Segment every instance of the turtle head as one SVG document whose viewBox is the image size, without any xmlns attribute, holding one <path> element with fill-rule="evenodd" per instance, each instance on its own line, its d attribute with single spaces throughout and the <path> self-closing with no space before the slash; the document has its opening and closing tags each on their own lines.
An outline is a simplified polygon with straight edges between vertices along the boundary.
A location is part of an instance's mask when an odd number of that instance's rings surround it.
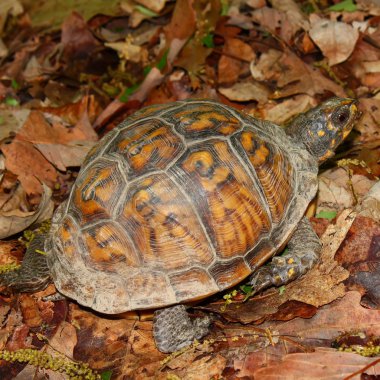
<svg viewBox="0 0 380 380">
<path fill-rule="evenodd" d="M 303 144 L 310 153 L 321 163 L 334 155 L 334 152 L 338 145 L 347 137 L 360 113 L 357 107 L 358 102 L 354 99 L 334 97 L 324 102 L 317 107 L 310 110 L 306 113 L 298 116 L 287 129 L 287 134 L 298 142 Z"/>
</svg>

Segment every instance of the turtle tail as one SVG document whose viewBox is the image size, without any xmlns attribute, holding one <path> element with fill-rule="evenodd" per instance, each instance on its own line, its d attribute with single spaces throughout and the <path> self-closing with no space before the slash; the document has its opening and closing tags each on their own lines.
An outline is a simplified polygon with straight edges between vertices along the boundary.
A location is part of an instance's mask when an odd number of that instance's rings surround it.
<svg viewBox="0 0 380 380">
<path fill-rule="evenodd" d="M 30 243 L 27 249 L 20 268 L 0 274 L 0 286 L 5 286 L 13 291 L 20 292 L 34 292 L 42 290 L 46 288 L 48 284 L 52 282 L 47 262 L 46 256 L 43 252 L 44 248 L 44 243 L 46 238 L 46 234 L 39 234 Z"/>
</svg>

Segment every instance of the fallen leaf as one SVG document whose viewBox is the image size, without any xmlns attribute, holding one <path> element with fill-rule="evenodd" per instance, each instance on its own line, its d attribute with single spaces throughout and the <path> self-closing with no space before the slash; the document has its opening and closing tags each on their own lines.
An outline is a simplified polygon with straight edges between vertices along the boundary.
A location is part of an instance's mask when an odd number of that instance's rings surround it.
<svg viewBox="0 0 380 380">
<path fill-rule="evenodd" d="M 161 12 L 165 5 L 167 0 L 134 0 L 138 3 L 153 11 L 157 13 Z"/>
<path fill-rule="evenodd" d="M 328 92 L 332 93 L 338 96 L 347 97 L 342 87 L 326 77 L 317 69 L 309 65 L 302 60 L 289 50 L 282 53 L 272 49 L 261 55 L 257 62 L 251 64 L 251 72 L 254 78 L 258 80 L 275 81 L 277 89 L 272 97 L 277 98 L 282 98 L 296 95 L 301 93 L 311 96 L 318 94 L 324 94 Z"/>
<path fill-rule="evenodd" d="M 314 42 L 321 50 L 323 54 L 328 60 L 330 66 L 338 64 L 348 59 L 354 49 L 359 36 L 359 31 L 346 23 L 310 17 L 311 25 L 309 32 L 310 36 Z"/>
<path fill-rule="evenodd" d="M 355 125 L 355 130 L 358 130 L 360 133 L 359 140 L 363 142 L 369 142 L 380 138 L 380 99 L 376 96 L 371 98 L 364 98 L 360 99 L 359 107 L 363 114 L 362 116 Z"/>
<path fill-rule="evenodd" d="M 27 109 L 18 109 L 14 110 L 2 109 L 0 111 L 1 126 L 0 124 L 0 140 L 4 139 L 15 133 L 23 126 L 31 111 Z"/>
<path fill-rule="evenodd" d="M 42 323 L 42 319 L 40 315 L 38 305 L 34 297 L 30 295 L 26 294 L 21 294 L 19 297 L 20 308 L 22 313 L 24 323 L 30 328 L 40 327 Z"/>
<path fill-rule="evenodd" d="M 271 121 L 277 124 L 283 124 L 301 113 L 305 112 L 311 108 L 317 105 L 317 103 L 314 98 L 308 95 L 304 95 L 300 94 L 288 99 L 286 99 L 280 103 L 268 102 L 264 104 L 258 106 L 253 112 L 248 112 L 251 114 L 262 119 Z"/>
<path fill-rule="evenodd" d="M 6 169 L 17 175 L 21 183 L 28 195 L 36 196 L 42 193 L 42 189 L 41 182 L 46 183 L 49 187 L 53 188 L 58 174 L 56 170 L 33 145 L 34 144 L 24 141 L 19 141 L 14 139 L 14 140 L 6 142 L 0 145 L 0 148 L 5 157 L 5 163 Z"/>
<path fill-rule="evenodd" d="M 23 212 L 19 210 L 15 209 L 5 212 L 3 211 L 0 215 L 0 238 L 2 239 L 13 235 L 27 228 L 33 224 L 51 218 L 53 211 L 54 206 L 51 197 L 52 193 L 51 189 L 47 186 L 42 184 L 43 191 L 40 203 L 35 211 L 31 212 Z"/>
<path fill-rule="evenodd" d="M 312 353 L 292 353 L 279 357 L 278 353 L 272 349 L 251 354 L 242 361 L 236 360 L 235 366 L 240 378 L 257 378 L 261 380 L 271 380 L 275 379 L 288 380 L 300 379 L 307 380 L 318 380 L 322 379 L 337 380 L 341 380 L 347 378 L 356 371 L 362 370 L 368 377 L 372 376 L 376 377 L 380 369 L 380 364 L 370 365 L 376 361 L 374 358 L 367 358 L 354 353 L 349 353 L 339 352 L 330 348 L 318 348 Z M 359 376 L 351 378 L 359 380 Z M 275 374 L 281 374 L 279 377 Z M 368 365 L 368 369 L 364 370 Z"/>
<path fill-rule="evenodd" d="M 252 19 L 274 35 L 277 35 L 288 44 L 290 44 L 296 33 L 299 29 L 308 30 L 309 28 L 308 22 L 303 14 L 299 9 L 297 4 L 291 0 L 280 1 L 272 1 L 273 8 L 265 7 L 252 11 Z"/>
<path fill-rule="evenodd" d="M 253 60 L 255 56 L 251 46 L 245 43 L 238 38 L 227 38 L 224 44 L 222 54 L 220 58 L 218 64 L 218 84 L 234 84 L 238 80 L 240 75 L 246 75 L 249 71 L 249 62 Z"/>
<path fill-rule="evenodd" d="M 243 102 L 250 101 L 254 100 L 260 103 L 266 103 L 270 94 L 268 89 L 262 84 L 258 82 L 250 80 L 247 80 L 243 82 L 237 82 L 230 87 L 226 88 L 218 88 L 218 91 L 223 95 L 230 100 L 235 101 Z"/>
<path fill-rule="evenodd" d="M 2 36 L 4 27 L 9 15 L 14 16 L 14 17 L 21 14 L 24 10 L 22 4 L 17 0 L 2 0 L 0 7 L 0 36 L 1 34 Z"/>
<path fill-rule="evenodd" d="M 368 179 L 366 176 L 354 174 L 350 178 L 346 169 L 340 168 L 335 168 L 324 171 L 319 177 L 319 185 L 318 200 L 317 213 L 326 210 L 333 210 L 337 211 L 351 207 L 355 205 L 358 199 L 360 200 L 369 190 L 373 185 L 375 181 Z"/>
<path fill-rule="evenodd" d="M 376 221 L 380 221 L 380 181 L 377 181 L 371 188 L 367 194 L 363 197 L 361 204 L 358 206 L 360 215 L 371 218 Z"/>
</svg>

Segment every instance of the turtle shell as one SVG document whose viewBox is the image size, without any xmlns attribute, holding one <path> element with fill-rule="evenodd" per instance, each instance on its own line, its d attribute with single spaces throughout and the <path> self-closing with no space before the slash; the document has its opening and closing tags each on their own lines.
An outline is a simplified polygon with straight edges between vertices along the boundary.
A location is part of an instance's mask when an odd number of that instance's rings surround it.
<svg viewBox="0 0 380 380">
<path fill-rule="evenodd" d="M 60 206 L 54 217 L 51 232 L 45 247 L 53 279 L 60 292 L 95 310 L 106 313 L 117 313 L 137 309 L 157 308 L 201 299 L 239 283 L 276 253 L 286 242 L 302 217 L 308 204 L 317 191 L 317 162 L 309 153 L 290 140 L 281 128 L 269 122 L 258 120 L 227 106 L 208 100 L 189 100 L 145 108 L 127 119 L 103 138 L 87 156 L 68 200 Z"/>
</svg>

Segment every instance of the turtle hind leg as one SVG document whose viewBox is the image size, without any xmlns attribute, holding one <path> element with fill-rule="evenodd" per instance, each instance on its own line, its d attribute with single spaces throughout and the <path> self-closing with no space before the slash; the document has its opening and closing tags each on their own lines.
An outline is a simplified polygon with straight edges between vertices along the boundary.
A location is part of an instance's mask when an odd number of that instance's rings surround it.
<svg viewBox="0 0 380 380">
<path fill-rule="evenodd" d="M 308 219 L 305 217 L 300 221 L 287 246 L 288 252 L 280 256 L 273 257 L 271 262 L 255 271 L 251 277 L 250 284 L 253 288 L 253 292 L 255 293 L 273 285 L 278 286 L 284 285 L 306 273 L 319 259 L 322 245 L 318 237 L 314 231 Z"/>
<path fill-rule="evenodd" d="M 31 242 L 28 247 L 25 254 L 20 268 L 18 269 L 0 274 L 0 286 L 5 286 L 17 292 L 33 292 L 43 290 L 51 281 L 50 272 L 47 264 L 46 255 L 38 251 L 44 251 L 44 243 L 46 238 L 46 234 L 39 234 Z"/>
<path fill-rule="evenodd" d="M 195 339 L 199 339 L 208 334 L 209 330 L 209 326 L 211 322 L 211 318 L 208 316 L 191 320 L 184 305 L 177 305 L 175 306 L 158 310 L 154 314 L 153 329 L 153 333 L 157 348 L 162 352 L 166 353 L 170 353 L 192 344 Z"/>
</svg>

